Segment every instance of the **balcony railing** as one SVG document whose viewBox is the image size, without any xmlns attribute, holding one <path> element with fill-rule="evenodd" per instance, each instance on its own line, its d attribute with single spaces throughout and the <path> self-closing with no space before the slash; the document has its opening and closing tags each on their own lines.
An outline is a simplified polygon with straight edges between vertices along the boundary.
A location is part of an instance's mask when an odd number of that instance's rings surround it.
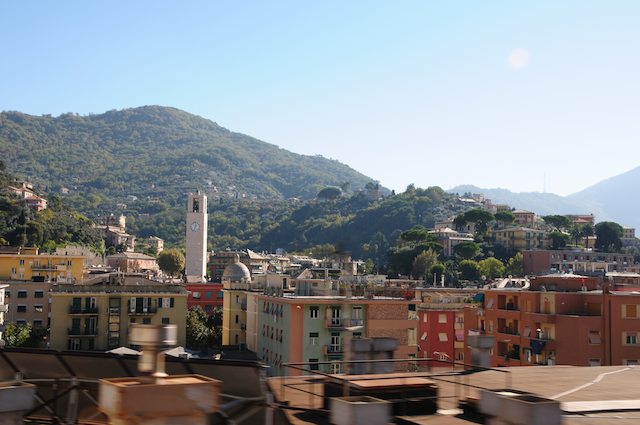
<svg viewBox="0 0 640 425">
<path fill-rule="evenodd" d="M 520 334 L 516 329 L 502 328 L 498 328 L 498 333 L 512 335 L 519 336 Z"/>
<path fill-rule="evenodd" d="M 91 314 L 93 315 L 98 314 L 98 307 L 87 307 L 75 306 L 73 305 L 69 307 L 69 314 Z"/>
<path fill-rule="evenodd" d="M 325 346 L 325 350 L 327 354 L 339 354 L 343 353 L 343 347 L 340 345 L 333 344 L 329 344 Z"/>
<path fill-rule="evenodd" d="M 335 329 L 339 328 L 343 328 L 344 326 L 343 320 L 340 318 L 331 318 L 326 320 L 325 324 L 327 328 L 335 328 Z"/>
<path fill-rule="evenodd" d="M 157 307 L 153 306 L 149 306 L 147 307 L 137 307 L 134 309 L 129 309 L 129 314 L 132 315 L 151 315 L 156 313 L 157 311 Z"/>
<path fill-rule="evenodd" d="M 71 336 L 96 336 L 98 332 L 96 328 L 83 328 L 85 329 L 77 328 L 68 328 L 68 335 Z"/>
<path fill-rule="evenodd" d="M 363 326 L 364 324 L 364 320 L 362 319 L 350 319 L 350 326 Z"/>
</svg>

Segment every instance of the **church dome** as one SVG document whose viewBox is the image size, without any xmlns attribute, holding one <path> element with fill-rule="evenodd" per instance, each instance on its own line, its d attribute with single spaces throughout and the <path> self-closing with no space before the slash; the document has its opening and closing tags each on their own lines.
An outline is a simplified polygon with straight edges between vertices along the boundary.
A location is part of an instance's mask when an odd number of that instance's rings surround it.
<svg viewBox="0 0 640 425">
<path fill-rule="evenodd" d="M 236 256 L 235 262 L 227 266 L 224 270 L 222 277 L 222 281 L 237 282 L 251 282 L 251 274 L 249 270 L 245 264 L 241 263 Z"/>
</svg>

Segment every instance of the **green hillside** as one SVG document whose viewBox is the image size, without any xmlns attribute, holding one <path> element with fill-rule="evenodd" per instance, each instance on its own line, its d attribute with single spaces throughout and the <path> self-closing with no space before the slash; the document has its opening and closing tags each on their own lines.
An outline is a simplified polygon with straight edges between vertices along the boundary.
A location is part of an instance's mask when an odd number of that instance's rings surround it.
<svg viewBox="0 0 640 425">
<path fill-rule="evenodd" d="M 17 112 L 0 112 L 0 154 L 13 172 L 51 193 L 67 187 L 71 203 L 81 206 L 75 196 L 85 197 L 93 195 L 92 205 L 123 203 L 136 198 L 158 199 L 171 204 L 183 203 L 185 192 L 203 187 L 210 194 L 224 197 L 243 196 L 255 199 L 312 198 L 324 186 L 348 183 L 352 189 L 361 188 L 371 179 L 336 161 L 317 156 L 299 155 L 239 133 L 231 132 L 213 122 L 177 109 L 157 106 L 147 106 L 95 115 L 81 116 L 69 113 L 58 117 L 32 116 Z"/>
</svg>

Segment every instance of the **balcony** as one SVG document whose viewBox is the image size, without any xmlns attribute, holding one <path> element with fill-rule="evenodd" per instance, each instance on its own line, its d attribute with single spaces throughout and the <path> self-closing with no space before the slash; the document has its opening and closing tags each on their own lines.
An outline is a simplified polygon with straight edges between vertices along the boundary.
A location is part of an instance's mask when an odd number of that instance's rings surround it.
<svg viewBox="0 0 640 425">
<path fill-rule="evenodd" d="M 79 328 L 68 328 L 68 335 L 71 336 L 81 337 L 82 336 L 97 336 L 98 330 L 97 332 L 97 328 L 87 328 L 83 329 Z"/>
<path fill-rule="evenodd" d="M 364 320 L 362 319 L 350 319 L 350 326 L 363 326 L 364 324 Z"/>
<path fill-rule="evenodd" d="M 512 328 L 505 327 L 503 328 L 498 328 L 497 332 L 501 334 L 516 336 L 519 336 L 520 334 L 517 330 Z"/>
<path fill-rule="evenodd" d="M 76 315 L 98 315 L 98 307 L 83 307 L 73 305 L 69 307 L 69 314 Z"/>
<path fill-rule="evenodd" d="M 35 264 L 31 266 L 32 271 L 55 271 L 59 270 L 57 265 L 49 264 L 45 265 Z"/>
<path fill-rule="evenodd" d="M 339 354 L 343 354 L 343 349 L 342 345 L 337 344 L 326 344 L 324 350 L 326 354 L 330 355 Z"/>
<path fill-rule="evenodd" d="M 329 329 L 343 329 L 344 327 L 344 321 L 340 318 L 330 318 L 325 321 L 325 327 Z"/>
<path fill-rule="evenodd" d="M 146 307 L 137 307 L 133 309 L 129 308 L 129 315 L 152 315 L 156 313 L 157 313 L 157 307 L 153 306 L 150 306 Z"/>
</svg>

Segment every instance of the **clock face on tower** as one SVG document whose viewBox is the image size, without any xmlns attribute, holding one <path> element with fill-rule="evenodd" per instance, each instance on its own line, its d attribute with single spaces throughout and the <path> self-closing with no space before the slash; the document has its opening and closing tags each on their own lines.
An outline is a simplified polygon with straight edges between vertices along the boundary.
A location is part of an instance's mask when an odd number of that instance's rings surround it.
<svg viewBox="0 0 640 425">
<path fill-rule="evenodd" d="M 193 232 L 194 232 L 198 231 L 199 227 L 200 227 L 198 223 L 197 222 L 193 222 L 190 227 Z"/>
</svg>

